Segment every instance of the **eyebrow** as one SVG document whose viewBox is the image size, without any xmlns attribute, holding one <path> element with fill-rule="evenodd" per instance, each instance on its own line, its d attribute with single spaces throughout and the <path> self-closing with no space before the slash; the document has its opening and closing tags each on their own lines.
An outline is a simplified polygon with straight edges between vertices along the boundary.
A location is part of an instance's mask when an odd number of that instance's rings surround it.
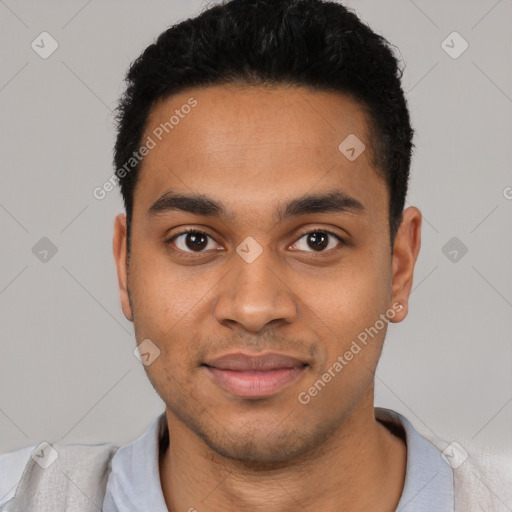
<svg viewBox="0 0 512 512">
<path fill-rule="evenodd" d="M 308 214 L 321 213 L 345 213 L 366 214 L 366 209 L 359 200 L 340 191 L 336 190 L 319 194 L 308 194 L 294 199 L 283 205 L 279 205 L 276 210 L 276 217 L 279 223 L 289 218 Z M 235 216 L 229 211 L 219 202 L 202 194 L 182 194 L 171 191 L 167 191 L 148 209 L 147 214 L 151 216 L 176 211 L 182 211 L 201 216 L 231 219 Z"/>
</svg>

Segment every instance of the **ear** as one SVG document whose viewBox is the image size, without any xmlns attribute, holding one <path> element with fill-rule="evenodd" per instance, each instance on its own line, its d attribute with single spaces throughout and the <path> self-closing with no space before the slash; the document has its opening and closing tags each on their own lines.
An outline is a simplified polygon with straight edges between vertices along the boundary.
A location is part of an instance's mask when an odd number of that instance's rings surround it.
<svg viewBox="0 0 512 512">
<path fill-rule="evenodd" d="M 396 312 L 394 318 L 389 320 L 395 323 L 400 322 L 407 316 L 408 310 L 408 302 L 412 287 L 414 267 L 420 250 L 421 240 L 421 232 L 422 216 L 420 210 L 415 207 L 409 207 L 403 211 L 403 219 L 395 239 L 393 248 L 392 265 L 392 304 L 400 303 L 402 308 L 394 308 Z"/>
<path fill-rule="evenodd" d="M 115 219 L 113 241 L 113 252 L 117 269 L 118 284 L 122 309 L 124 315 L 129 321 L 133 321 L 133 316 L 128 291 L 128 272 L 127 249 L 127 235 L 126 214 L 118 214 Z"/>
</svg>

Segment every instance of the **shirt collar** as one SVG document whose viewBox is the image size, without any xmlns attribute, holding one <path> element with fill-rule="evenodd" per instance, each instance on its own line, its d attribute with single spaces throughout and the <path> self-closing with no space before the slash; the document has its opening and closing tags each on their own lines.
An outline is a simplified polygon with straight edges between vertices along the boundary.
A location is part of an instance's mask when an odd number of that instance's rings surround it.
<svg viewBox="0 0 512 512">
<path fill-rule="evenodd" d="M 398 429 L 403 431 L 407 448 L 407 461 L 406 474 L 403 491 L 396 512 L 429 512 L 433 510 L 437 512 L 454 512 L 453 482 L 453 472 L 448 463 L 444 460 L 440 451 L 429 441 L 418 433 L 410 422 L 402 415 L 392 410 L 381 408 L 375 408 L 375 418 L 392 431 Z"/>
<path fill-rule="evenodd" d="M 142 435 L 131 443 L 119 448 L 113 458 L 111 464 L 111 472 L 108 479 L 102 512 L 131 512 L 135 510 L 150 510 L 154 512 L 168 512 L 161 487 L 159 467 L 159 453 L 160 441 L 168 431 L 167 427 L 165 411 L 156 418 Z"/>
<path fill-rule="evenodd" d="M 103 512 L 128 512 L 134 508 L 156 512 L 167 512 L 160 481 L 159 464 L 159 455 L 160 443 L 169 438 L 165 412 L 157 417 L 140 437 L 131 443 L 118 449 L 112 460 L 112 470 L 108 481 Z M 396 512 L 454 512 L 453 487 L 453 474 L 451 468 L 443 459 L 439 450 L 419 433 L 405 417 L 394 411 L 382 408 L 375 408 L 376 419 L 392 431 L 402 430 L 407 447 L 407 467 L 403 491 Z"/>
</svg>

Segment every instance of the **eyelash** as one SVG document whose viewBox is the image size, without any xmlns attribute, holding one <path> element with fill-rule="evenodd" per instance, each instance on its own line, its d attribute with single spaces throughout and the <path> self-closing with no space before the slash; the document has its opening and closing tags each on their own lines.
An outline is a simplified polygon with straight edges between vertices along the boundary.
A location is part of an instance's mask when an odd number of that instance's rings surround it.
<svg viewBox="0 0 512 512">
<path fill-rule="evenodd" d="M 337 234 L 322 228 L 315 228 L 302 233 L 292 245 L 294 245 L 303 237 L 313 233 L 323 233 L 333 237 L 342 245 L 349 245 L 344 239 Z M 213 240 L 215 239 L 206 232 L 193 228 L 187 228 L 169 238 L 165 243 L 170 246 L 178 237 L 192 233 L 206 236 Z M 174 252 L 178 252 L 192 258 L 200 256 L 206 252 L 202 251 L 197 252 L 193 251 L 184 251 L 180 249 L 173 249 Z M 335 249 L 328 249 L 330 250 L 318 251 L 303 251 L 306 252 L 311 252 L 314 254 L 325 254 L 330 252 Z"/>
</svg>

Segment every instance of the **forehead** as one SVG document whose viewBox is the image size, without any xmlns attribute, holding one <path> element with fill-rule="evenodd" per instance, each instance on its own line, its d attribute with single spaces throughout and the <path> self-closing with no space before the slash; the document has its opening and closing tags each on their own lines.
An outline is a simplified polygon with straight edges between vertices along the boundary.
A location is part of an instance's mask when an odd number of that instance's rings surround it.
<svg viewBox="0 0 512 512">
<path fill-rule="evenodd" d="M 153 107 L 147 120 L 143 142 L 151 138 L 155 145 L 144 158 L 135 193 L 134 209 L 146 208 L 168 190 L 190 193 L 198 193 L 221 199 L 228 204 L 265 204 L 311 192 L 336 189 L 362 199 L 387 204 L 387 190 L 383 180 L 373 167 L 367 119 L 359 105 L 340 93 L 314 91 L 304 88 L 288 88 L 242 87 L 232 85 L 191 89 L 158 102 Z M 342 149 L 345 140 L 357 142 L 356 151 L 364 149 L 356 159 L 349 159 Z"/>
</svg>

